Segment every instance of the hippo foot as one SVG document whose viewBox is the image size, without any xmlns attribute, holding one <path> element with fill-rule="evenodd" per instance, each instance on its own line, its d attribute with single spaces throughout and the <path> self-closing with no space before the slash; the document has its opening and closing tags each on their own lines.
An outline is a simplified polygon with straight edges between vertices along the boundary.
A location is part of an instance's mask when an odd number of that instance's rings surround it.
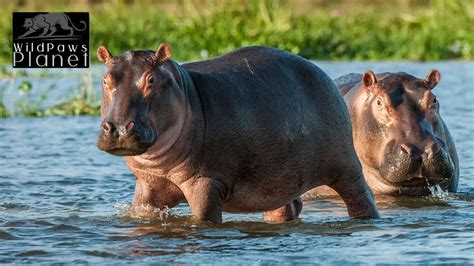
<svg viewBox="0 0 474 266">
<path fill-rule="evenodd" d="M 298 197 L 298 198 L 294 200 L 290 203 L 275 210 L 269 211 L 263 213 L 264 217 L 264 221 L 267 223 L 275 224 L 287 222 L 293 220 L 297 218 L 301 212 L 303 204 L 301 198 Z"/>
</svg>

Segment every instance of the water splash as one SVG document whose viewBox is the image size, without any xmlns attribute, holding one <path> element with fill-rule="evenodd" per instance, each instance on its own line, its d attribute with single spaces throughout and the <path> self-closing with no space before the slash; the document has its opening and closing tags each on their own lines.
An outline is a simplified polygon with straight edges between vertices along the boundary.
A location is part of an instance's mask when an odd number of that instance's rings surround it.
<svg viewBox="0 0 474 266">
<path fill-rule="evenodd" d="M 443 201 L 447 201 L 450 200 L 450 196 L 448 191 L 443 190 L 439 184 L 435 184 L 434 186 L 428 186 L 429 191 L 431 192 L 431 196 L 437 199 L 439 199 Z"/>
<path fill-rule="evenodd" d="M 158 219 L 163 221 L 171 216 L 171 210 L 167 207 L 162 208 L 162 209 L 154 207 L 148 204 L 144 204 L 136 206 L 130 204 L 124 203 L 117 203 L 113 206 L 117 211 L 117 215 L 122 218 L 127 218 L 140 219 L 140 221 L 145 223 L 151 221 L 149 220 L 154 220 Z"/>
</svg>

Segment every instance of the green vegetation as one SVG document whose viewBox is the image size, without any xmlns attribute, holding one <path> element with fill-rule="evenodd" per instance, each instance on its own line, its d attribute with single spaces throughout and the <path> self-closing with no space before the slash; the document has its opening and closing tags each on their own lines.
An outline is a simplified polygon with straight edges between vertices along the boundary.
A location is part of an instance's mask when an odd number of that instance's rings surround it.
<svg viewBox="0 0 474 266">
<path fill-rule="evenodd" d="M 56 115 L 67 116 L 90 115 L 98 115 L 100 111 L 100 101 L 93 89 L 92 84 L 92 78 L 90 74 L 84 76 L 77 88 L 72 93 L 68 100 L 58 103 L 52 106 L 45 106 L 45 102 L 50 92 L 56 88 L 54 84 L 49 87 L 38 96 L 33 94 L 33 86 L 32 82 L 28 80 L 28 76 L 15 88 L 18 94 L 17 99 L 14 104 L 14 112 L 9 112 L 7 110 L 4 97 L 6 86 L 0 87 L 0 118 L 3 118 L 16 115 L 29 116 L 43 116 Z M 17 72 L 10 73 L 6 72 L 11 78 L 8 86 L 13 86 L 15 76 Z"/>
<path fill-rule="evenodd" d="M 72 115 L 76 116 L 81 115 L 100 115 L 100 100 L 94 92 L 92 85 L 92 80 L 91 75 L 87 75 L 80 84 L 77 89 L 74 93 L 74 97 L 70 100 L 63 102 L 48 108 L 44 109 L 42 115 L 67 115 L 71 116 Z"/>
<path fill-rule="evenodd" d="M 10 115 L 9 114 L 4 104 L 4 94 L 3 90 L 0 90 L 0 118 L 6 117 Z"/>
<path fill-rule="evenodd" d="M 343 1 L 318 1 L 307 6 L 309 1 L 297 0 L 283 1 L 273 0 L 227 1 L 209 0 L 167 1 L 149 1 L 117 0 L 111 4 L 107 1 L 49 1 L 39 4 L 33 1 L 5 2 L 7 13 L 0 17 L 0 30 L 3 36 L 11 36 L 11 18 L 8 11 L 58 10 L 89 11 L 91 15 L 91 59 L 96 62 L 95 51 L 100 44 L 106 44 L 113 53 L 120 53 L 129 49 L 156 49 L 160 42 L 168 42 L 175 52 L 175 59 L 182 61 L 194 60 L 219 55 L 242 46 L 253 45 L 265 45 L 277 47 L 294 52 L 311 59 L 350 60 L 424 60 L 457 59 L 473 60 L 474 56 L 474 36 L 473 32 L 474 18 L 474 0 L 417 0 L 379 1 L 375 0 Z M 0 39 L 0 62 L 7 63 L 11 62 L 11 37 Z"/>
<path fill-rule="evenodd" d="M 474 0 L 360 0 L 356 1 L 342 0 L 335 1 L 323 0 L 314 1 L 304 0 L 183 0 L 179 1 L 125 0 L 106 1 L 102 0 L 59 0 L 45 1 L 21 0 L 0 0 L 2 7 L 0 19 L 0 31 L 4 38 L 0 39 L 0 64 L 11 64 L 11 11 L 89 11 L 91 20 L 90 55 L 93 64 L 97 62 L 95 52 L 99 45 L 105 44 L 114 55 L 130 49 L 156 49 L 160 42 L 168 42 L 174 51 L 174 59 L 180 61 L 198 60 L 217 56 L 240 47 L 251 45 L 265 45 L 281 48 L 311 59 L 338 60 L 436 60 L 447 59 L 474 60 Z M 33 93 L 32 83 L 27 78 L 51 78 L 46 70 L 33 74 L 24 70 L 10 71 L 0 66 L 0 79 L 11 80 L 22 78 L 23 82 L 18 88 L 18 100 L 13 111 L 7 110 L 5 102 L 5 89 L 16 82 L 7 82 L 0 89 L 0 117 L 15 115 L 43 116 L 48 115 L 98 115 L 100 102 L 93 92 L 91 77 L 87 76 L 68 101 L 46 108 L 45 102 L 52 87 L 39 96 Z"/>
</svg>

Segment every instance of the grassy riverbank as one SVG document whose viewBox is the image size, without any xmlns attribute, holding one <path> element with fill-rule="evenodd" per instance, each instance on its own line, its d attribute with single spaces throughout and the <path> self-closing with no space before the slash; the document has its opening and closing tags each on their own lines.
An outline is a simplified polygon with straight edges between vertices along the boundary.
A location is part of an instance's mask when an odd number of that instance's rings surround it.
<svg viewBox="0 0 474 266">
<path fill-rule="evenodd" d="M 12 1 L 0 0 L 2 7 L 0 19 L 0 31 L 4 37 L 0 39 L 0 64 L 11 64 L 11 11 L 89 11 L 91 20 L 90 53 L 93 64 L 97 62 L 95 51 L 99 45 L 104 44 L 115 54 L 131 49 L 156 49 L 160 42 L 169 42 L 174 52 L 174 60 L 189 61 L 213 57 L 243 46 L 254 45 L 267 45 L 287 50 L 310 59 L 337 60 L 474 60 L 474 0 L 400 0 L 388 1 L 378 0 L 338 1 L 320 0 L 316 1 L 306 0 L 251 0 L 247 1 L 231 0 L 184 0 L 180 1 L 88 0 L 67 1 L 55 0 L 42 2 L 30 0 Z M 12 80 L 22 78 L 21 83 L 4 82 L 0 90 L 0 117 L 16 115 L 36 116 L 53 115 L 98 115 L 100 98 L 90 89 L 93 85 L 90 79 L 78 85 L 70 99 L 47 108 L 43 105 L 48 96 L 48 91 L 38 96 L 29 81 L 29 71 L 21 70 L 10 73 L 3 67 L 0 72 L 0 78 Z M 7 110 L 4 93 L 7 88 L 17 90 L 19 95 L 14 110 Z"/>
<path fill-rule="evenodd" d="M 156 49 L 159 42 L 169 42 L 175 53 L 175 58 L 182 61 L 195 60 L 218 55 L 240 47 L 254 44 L 278 47 L 312 59 L 347 60 L 424 60 L 457 59 L 472 60 L 474 56 L 474 37 L 472 25 L 474 25 L 474 0 L 410 0 L 386 1 L 371 0 L 347 1 L 313 1 L 297 0 L 289 1 L 255 0 L 243 1 L 233 0 L 223 1 L 213 0 L 171 1 L 54 1 L 42 2 L 23 0 L 4 3 L 0 24 L 0 30 L 6 38 L 0 39 L 0 63 L 11 63 L 11 11 L 51 11 L 56 10 L 79 11 L 89 11 L 91 16 L 91 54 L 92 56 L 99 45 L 105 43 L 113 52 L 118 53 L 128 49 Z M 96 62 L 95 56 L 90 57 Z"/>
</svg>

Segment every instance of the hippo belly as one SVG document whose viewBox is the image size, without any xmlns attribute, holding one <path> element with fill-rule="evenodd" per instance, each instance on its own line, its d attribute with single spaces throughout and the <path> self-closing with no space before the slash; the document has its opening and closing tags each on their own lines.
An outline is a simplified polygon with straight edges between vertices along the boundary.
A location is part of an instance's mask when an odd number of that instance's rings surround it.
<svg viewBox="0 0 474 266">
<path fill-rule="evenodd" d="M 348 161 L 341 160 L 351 149 L 351 136 L 346 107 L 335 85 L 325 73 L 311 63 L 303 59 L 286 54 L 280 55 L 283 59 L 273 56 L 274 50 L 262 50 L 258 60 L 252 56 L 253 50 L 244 50 L 238 61 L 229 60 L 219 63 L 220 67 L 214 70 L 207 65 L 201 69 L 195 64 L 183 66 L 190 71 L 201 98 L 206 124 L 203 170 L 204 175 L 221 176 L 232 189 L 222 208 L 230 212 L 251 212 L 275 209 L 296 198 L 306 191 L 316 186 L 329 183 L 341 172 L 357 163 L 357 159 L 351 155 Z M 229 61 L 233 62 L 231 71 L 222 71 Z"/>
<path fill-rule="evenodd" d="M 282 139 L 274 142 L 265 149 L 262 147 L 260 154 L 252 156 L 250 161 L 240 170 L 242 174 L 236 177 L 232 193 L 224 203 L 224 210 L 230 212 L 256 212 L 275 209 L 284 205 L 289 201 L 296 198 L 310 188 L 316 186 L 325 181 L 326 176 L 318 176 L 318 170 L 322 171 L 324 167 L 319 167 L 316 163 L 319 158 L 317 150 L 309 149 L 311 146 L 315 147 L 314 143 L 314 139 L 306 139 L 312 135 L 302 135 L 286 139 Z"/>
</svg>

